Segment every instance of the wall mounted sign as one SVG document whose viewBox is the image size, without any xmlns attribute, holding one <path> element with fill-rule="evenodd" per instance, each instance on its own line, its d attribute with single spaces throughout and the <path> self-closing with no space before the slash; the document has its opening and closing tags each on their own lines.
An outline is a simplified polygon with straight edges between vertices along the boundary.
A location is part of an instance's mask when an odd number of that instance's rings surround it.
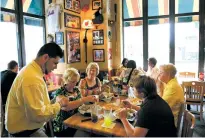
<svg viewBox="0 0 205 138">
<path fill-rule="evenodd" d="M 81 24 L 80 17 L 78 16 L 73 15 L 66 13 L 64 13 L 64 21 L 65 27 L 76 29 L 80 29 L 81 28 Z"/>
<path fill-rule="evenodd" d="M 66 10 L 68 10 L 76 13 L 80 13 L 80 9 L 81 11 L 80 6 L 80 0 L 65 0 L 64 6 Z"/>
<path fill-rule="evenodd" d="M 66 39 L 67 53 L 68 63 L 80 62 L 81 55 L 80 54 L 80 32 L 70 31 L 66 31 Z"/>
<path fill-rule="evenodd" d="M 94 30 L 93 33 L 93 45 L 104 45 L 104 34 L 103 30 Z"/>
</svg>

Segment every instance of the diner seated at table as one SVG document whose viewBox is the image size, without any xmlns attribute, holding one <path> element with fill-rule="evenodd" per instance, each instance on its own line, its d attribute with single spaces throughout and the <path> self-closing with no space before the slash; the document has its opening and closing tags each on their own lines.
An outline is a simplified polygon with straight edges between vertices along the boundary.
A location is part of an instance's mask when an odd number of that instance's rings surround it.
<svg viewBox="0 0 205 138">
<path fill-rule="evenodd" d="M 55 96 L 55 97 L 60 96 L 62 96 L 64 99 L 65 97 L 68 99 L 67 104 L 67 106 L 57 114 L 53 121 L 53 125 L 54 131 L 55 136 L 62 137 L 72 136 L 75 134 L 76 130 L 72 128 L 67 128 L 63 125 L 63 121 L 71 116 L 76 113 L 78 107 L 85 103 L 86 102 L 94 102 L 96 101 L 96 97 L 95 96 L 91 96 L 83 97 L 81 99 L 81 94 L 79 90 L 75 87 L 77 83 L 79 80 L 80 76 L 77 70 L 73 68 L 69 68 L 64 72 L 63 76 L 63 80 L 64 84 L 61 88 L 56 91 Z"/>
<path fill-rule="evenodd" d="M 122 62 L 122 65 L 118 68 L 116 72 L 116 76 L 121 76 L 119 75 L 123 72 L 122 71 L 126 70 L 127 66 L 128 60 L 127 58 L 124 58 Z"/>
<path fill-rule="evenodd" d="M 132 86 L 134 83 L 136 78 L 140 75 L 144 75 L 144 73 L 140 70 L 137 69 L 136 62 L 133 60 L 129 60 L 127 64 L 127 69 L 122 72 L 120 76 L 121 77 L 124 84 L 130 86 Z"/>
<path fill-rule="evenodd" d="M 157 61 L 156 58 L 152 57 L 151 56 L 148 60 L 148 71 L 143 73 L 146 73 L 147 76 L 149 76 L 155 80 L 157 87 L 157 92 L 162 98 L 164 88 L 165 86 L 163 85 L 165 85 L 161 80 L 160 82 L 159 75 L 159 68 L 155 65 L 157 65 Z"/>
<path fill-rule="evenodd" d="M 183 89 L 177 80 L 176 76 L 177 72 L 176 68 L 173 64 L 169 63 L 170 64 L 165 64 L 160 66 L 160 72 L 159 79 L 166 84 L 164 89 L 162 97 L 169 105 L 173 113 L 175 122 L 175 126 L 177 127 L 177 125 L 178 115 L 180 110 L 181 104 L 183 104 L 185 102 Z"/>
<path fill-rule="evenodd" d="M 99 75 L 99 65 L 97 63 L 93 62 L 92 62 L 90 63 L 89 63 L 86 69 L 87 76 L 83 79 L 81 79 L 79 85 L 79 89 L 81 93 L 82 96 L 84 97 L 90 95 L 99 95 L 101 92 L 101 83 L 99 79 L 100 78 L 97 78 L 98 73 Z"/>
<path fill-rule="evenodd" d="M 137 113 L 136 122 L 133 127 L 133 125 L 127 120 L 127 112 L 131 109 L 125 108 L 124 108 L 120 111 L 119 116 L 122 122 L 128 137 L 175 137 L 177 136 L 176 132 L 176 128 L 174 124 L 174 117 L 171 110 L 169 106 L 157 93 L 156 83 L 155 83 L 154 79 L 144 75 L 139 77 L 135 79 L 134 92 L 135 96 L 143 100 L 141 107 Z"/>
</svg>

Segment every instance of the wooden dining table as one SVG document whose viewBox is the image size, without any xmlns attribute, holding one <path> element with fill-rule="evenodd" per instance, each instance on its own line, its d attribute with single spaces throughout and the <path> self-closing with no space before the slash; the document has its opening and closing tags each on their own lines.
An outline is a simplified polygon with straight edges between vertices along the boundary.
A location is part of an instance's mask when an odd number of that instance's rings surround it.
<svg viewBox="0 0 205 138">
<path fill-rule="evenodd" d="M 85 131 L 96 134 L 106 136 L 127 137 L 125 129 L 122 123 L 118 120 L 118 121 L 116 120 L 114 121 L 115 125 L 112 129 L 103 127 L 102 126 L 104 122 L 104 118 L 99 119 L 96 123 L 94 123 L 90 120 L 91 121 L 82 122 L 80 121 L 87 118 L 89 118 L 84 116 L 78 112 L 69 118 L 64 121 L 64 124 L 69 127 Z M 110 103 L 100 102 L 97 104 L 99 105 L 103 108 L 107 108 L 108 109 L 112 108 L 112 110 L 116 110 L 122 107 L 123 107 L 122 102 L 121 102 L 119 106 L 117 106 L 113 103 L 115 103 L 115 100 L 112 100 Z M 124 96 L 120 96 L 120 98 L 121 100 L 126 99 L 128 98 Z M 135 101 L 135 102 L 140 99 L 134 99 Z M 132 98 L 131 100 L 133 100 Z"/>
</svg>

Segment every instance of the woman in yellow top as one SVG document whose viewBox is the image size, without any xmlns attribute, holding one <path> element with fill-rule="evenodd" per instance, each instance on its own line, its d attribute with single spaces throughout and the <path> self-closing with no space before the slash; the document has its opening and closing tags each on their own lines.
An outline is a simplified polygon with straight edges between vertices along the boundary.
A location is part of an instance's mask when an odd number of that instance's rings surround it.
<svg viewBox="0 0 205 138">
<path fill-rule="evenodd" d="M 128 59 L 126 58 L 124 58 L 122 62 L 122 63 L 121 67 L 117 69 L 116 76 L 120 76 L 120 74 L 121 74 L 124 69 L 125 71 L 127 67 Z"/>
<path fill-rule="evenodd" d="M 98 73 L 99 75 L 99 65 L 97 63 L 93 62 L 89 63 L 89 64 L 86 69 L 87 77 L 86 77 L 80 81 L 79 85 L 80 91 L 83 97 L 90 95 L 99 95 L 101 91 L 101 83 L 99 79 L 100 78 L 97 78 Z"/>
<path fill-rule="evenodd" d="M 178 116 L 180 109 L 181 104 L 185 102 L 183 90 L 179 83 L 178 82 L 175 76 L 177 72 L 176 68 L 173 64 L 169 63 L 170 64 L 161 65 L 160 68 L 160 72 L 159 79 L 166 84 L 164 90 L 162 97 L 169 105 L 171 109 L 174 116 L 175 124 L 176 128 L 177 126 Z"/>
</svg>

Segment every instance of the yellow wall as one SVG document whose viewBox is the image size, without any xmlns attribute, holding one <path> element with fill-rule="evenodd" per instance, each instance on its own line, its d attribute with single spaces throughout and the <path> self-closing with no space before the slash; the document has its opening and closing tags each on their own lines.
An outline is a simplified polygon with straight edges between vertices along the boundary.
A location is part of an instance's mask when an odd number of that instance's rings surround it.
<svg viewBox="0 0 205 138">
<path fill-rule="evenodd" d="M 60 62 L 56 71 L 54 72 L 62 74 L 64 70 L 68 67 L 73 67 L 79 70 L 84 71 L 85 71 L 86 68 L 88 63 L 94 61 L 93 60 L 93 55 L 92 53 L 93 49 L 104 49 L 105 53 L 105 62 L 97 62 L 99 65 L 101 70 L 115 69 L 119 67 L 121 62 L 121 47 L 122 41 L 121 43 L 122 37 L 122 31 L 121 27 L 122 23 L 121 14 L 121 0 L 111 0 L 115 3 L 117 3 L 117 19 L 112 26 L 108 26 L 108 19 L 110 18 L 108 12 L 107 14 L 108 2 L 107 0 L 103 0 L 103 6 L 102 11 L 104 19 L 104 20 L 103 24 L 99 25 L 97 29 L 103 29 L 104 31 L 104 45 L 97 45 L 93 46 L 92 42 L 92 30 L 97 30 L 95 28 L 91 30 L 88 30 L 87 35 L 88 40 L 87 47 L 87 60 L 88 62 L 86 65 L 85 60 L 85 50 L 83 40 L 85 32 L 84 28 L 80 30 L 78 29 L 73 29 L 64 27 L 64 12 L 71 14 L 76 15 L 81 17 L 81 25 L 84 19 L 92 19 L 95 10 L 92 10 L 92 0 L 90 0 L 90 6 L 88 11 L 86 12 L 81 11 L 81 13 L 79 14 L 72 12 L 69 11 L 64 9 L 64 1 L 61 5 L 63 9 L 63 11 L 61 14 L 61 29 L 60 31 L 64 32 L 64 45 L 60 46 L 66 51 L 66 30 L 76 31 L 80 32 L 80 38 L 81 58 L 81 62 L 79 62 L 68 64 L 61 63 Z M 112 30 L 112 40 L 110 43 L 108 40 L 108 30 Z M 112 60 L 108 60 L 108 51 L 110 47 L 112 50 Z M 45 10 L 47 10 L 48 4 L 48 0 L 46 0 L 45 3 Z M 67 63 L 67 52 L 65 52 L 65 57 L 66 63 Z M 62 0 L 53 0 L 53 3 L 61 1 Z"/>
</svg>

